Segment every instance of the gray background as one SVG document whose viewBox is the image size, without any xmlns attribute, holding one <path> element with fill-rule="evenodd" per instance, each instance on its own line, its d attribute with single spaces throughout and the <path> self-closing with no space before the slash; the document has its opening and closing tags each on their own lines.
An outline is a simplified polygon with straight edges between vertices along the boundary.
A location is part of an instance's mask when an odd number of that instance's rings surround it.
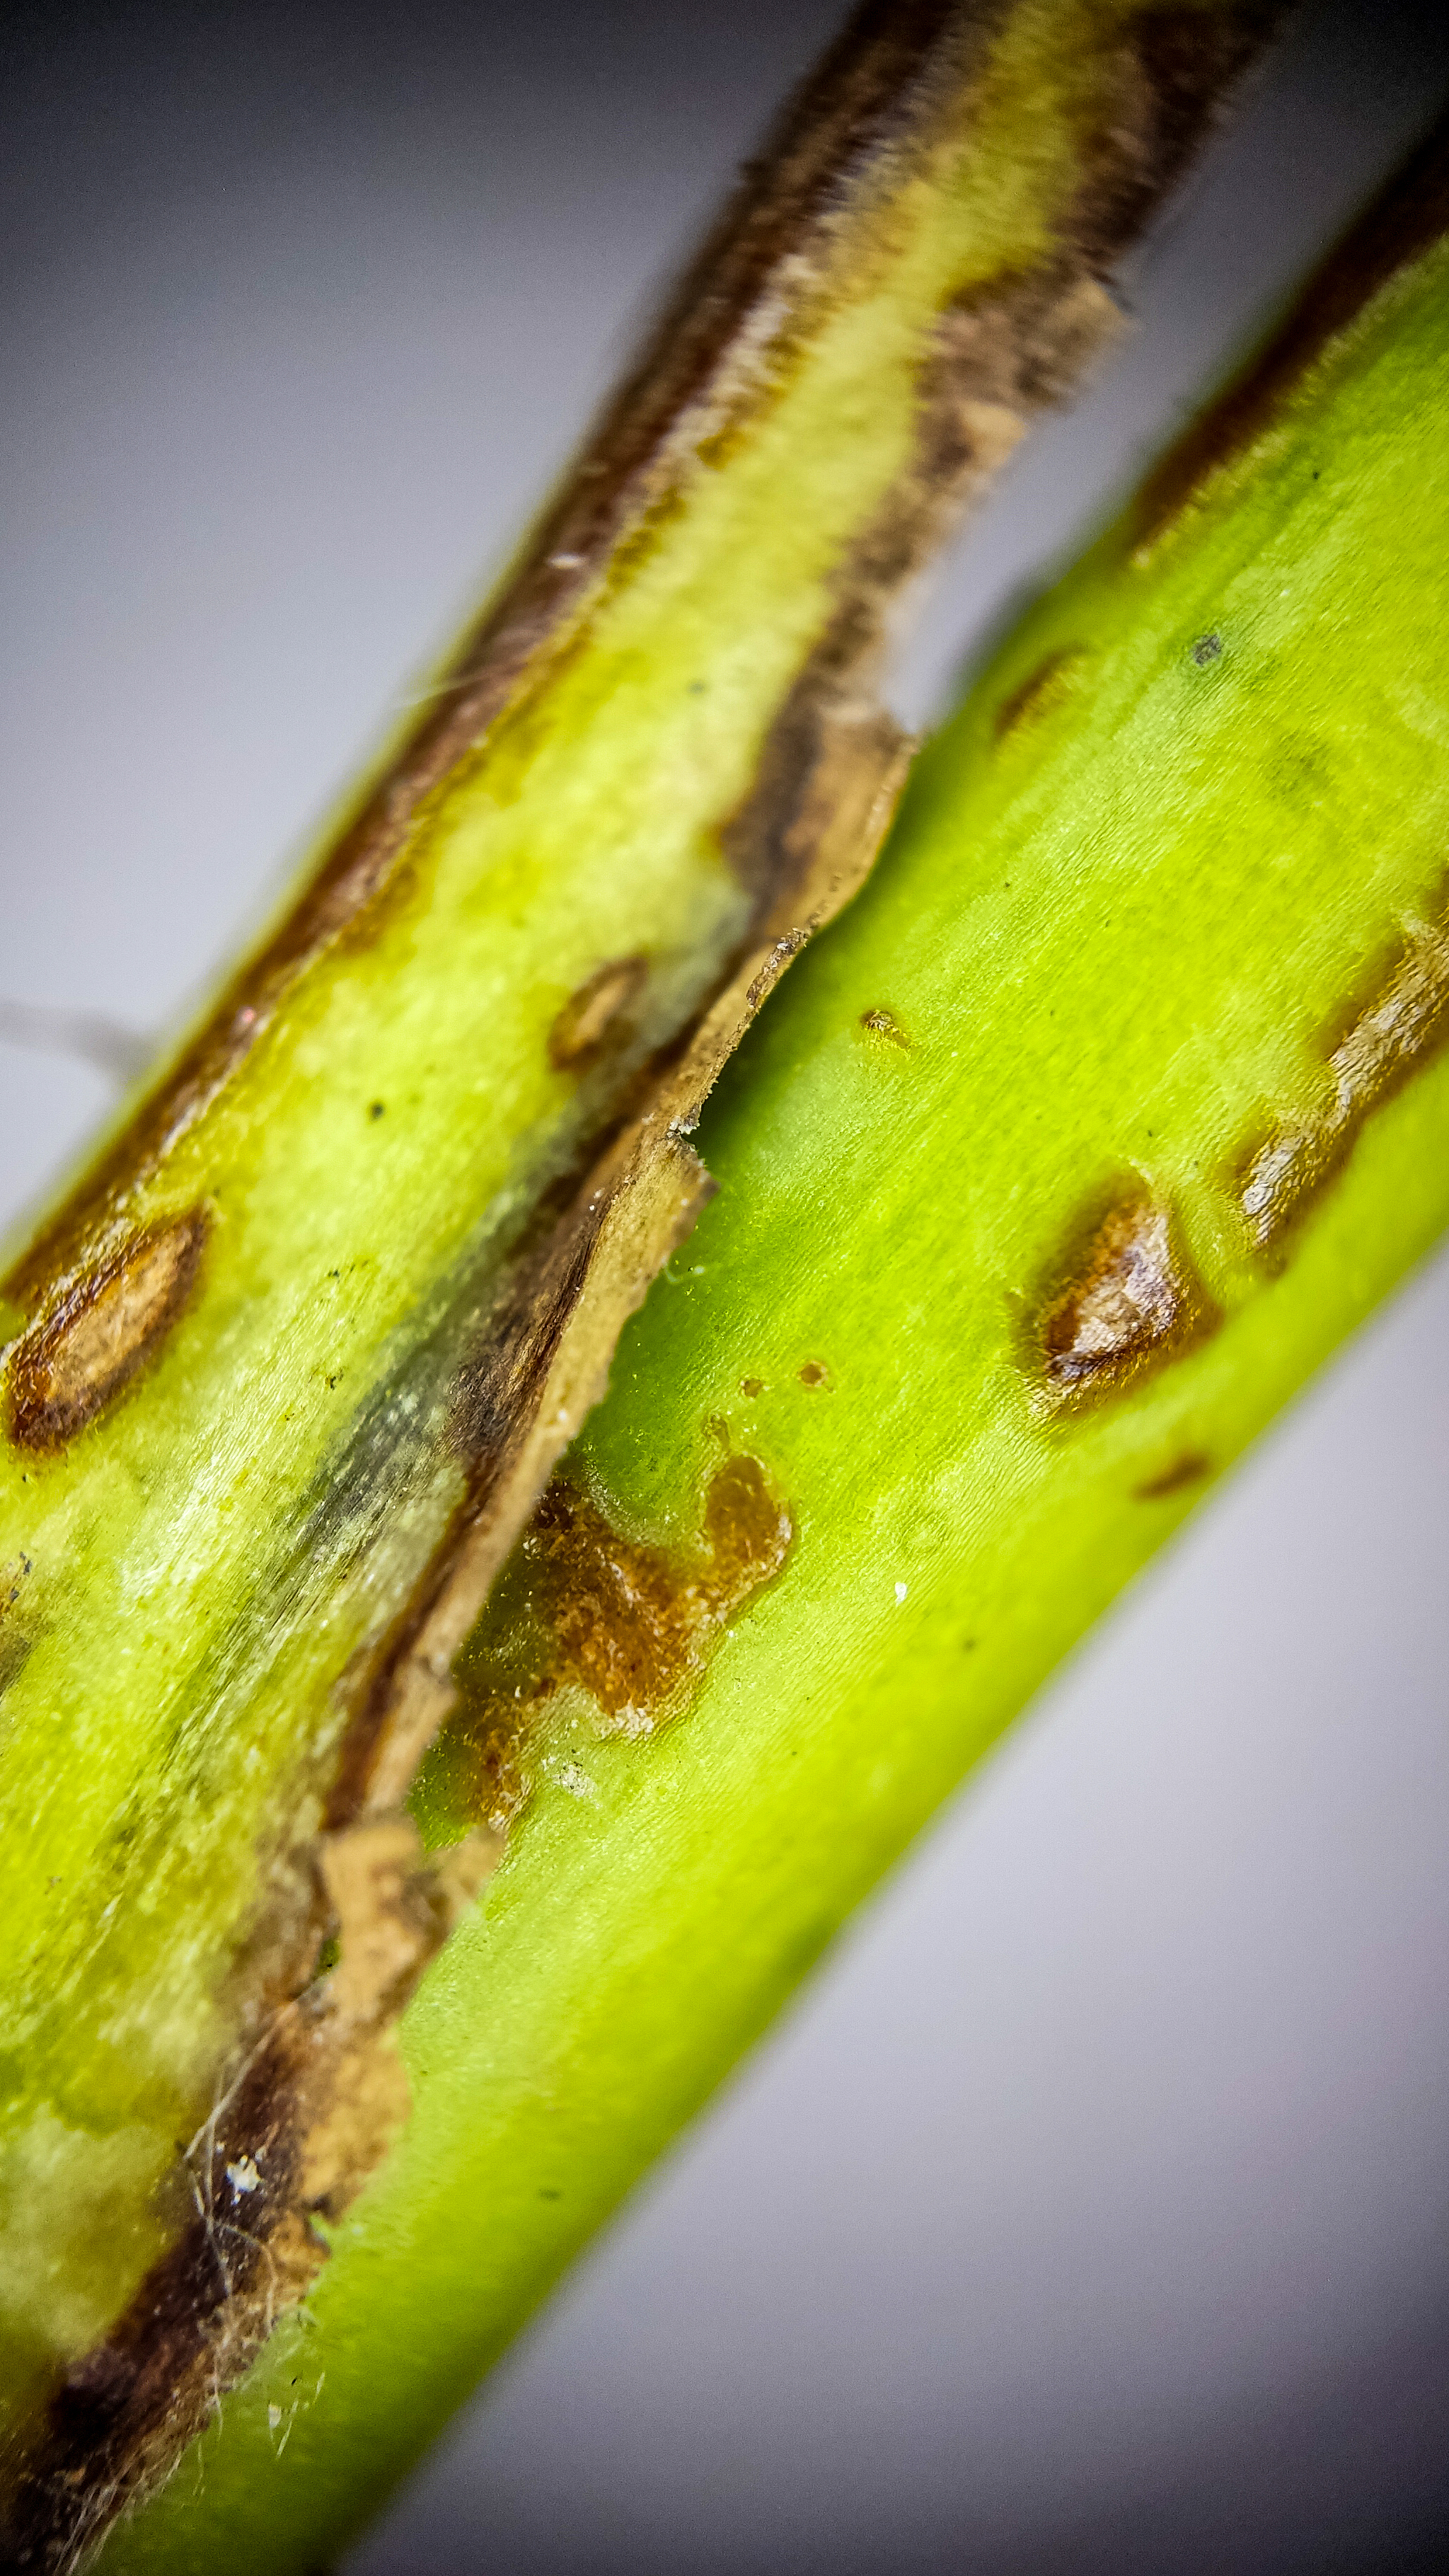
<svg viewBox="0 0 1449 2576">
<path fill-rule="evenodd" d="M 1441 1258 L 1327 1377 L 1079 1657 L 843 1942 L 791 2016 L 600 2245 L 348 2568 L 348 2576 L 434 2571 L 1122 2570 L 1411 2569 L 1449 2537 L 1449 1888 L 1445 1888 L 1449 1265 Z M 0 1214 L 19 1209 L 78 1146 L 111 1099 L 104 1061 L 176 1017 L 269 904 L 318 812 L 465 607 L 565 454 L 654 292 L 779 96 L 841 16 L 824 0 L 323 8 L 42 9 L 10 20 L 0 113 L 3 336 L 0 946 Z M 1144 327 L 1072 419 L 1046 430 L 942 569 L 893 685 L 912 719 L 932 710 L 1017 601 L 1079 540 L 1426 120 L 1449 86 L 1449 9 L 1331 5 L 1310 13 L 1132 282 Z"/>
</svg>

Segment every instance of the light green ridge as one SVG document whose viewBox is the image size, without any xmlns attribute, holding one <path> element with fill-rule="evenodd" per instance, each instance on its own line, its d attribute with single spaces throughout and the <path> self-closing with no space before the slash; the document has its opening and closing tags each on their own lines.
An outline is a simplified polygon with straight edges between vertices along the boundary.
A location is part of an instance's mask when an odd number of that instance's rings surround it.
<svg viewBox="0 0 1449 2576">
<path fill-rule="evenodd" d="M 318 1767 L 339 1725 L 332 1685 L 356 1646 L 386 1628 L 458 1502 L 462 1475 L 440 1437 L 445 1372 L 427 1338 L 485 1310 L 504 1253 L 600 1108 L 596 1088 L 550 1066 L 545 1038 L 562 1003 L 605 959 L 642 950 L 652 973 L 619 1080 L 693 1010 L 746 925 L 748 900 L 722 860 L 719 833 L 749 788 L 770 723 L 834 610 L 837 568 L 911 459 L 919 376 L 942 305 L 1040 253 L 1087 177 L 1130 0 L 1019 0 L 956 124 L 925 158 L 903 155 L 869 221 L 852 213 L 777 340 L 758 352 L 760 396 L 712 456 L 695 457 L 672 507 L 603 576 L 576 643 L 443 781 L 412 825 L 401 872 L 366 921 L 311 963 L 243 1064 L 126 1200 L 138 1226 L 204 1203 L 212 1219 L 199 1290 L 145 1381 L 54 1457 L 0 1445 L 0 1566 L 14 1592 L 0 1668 L 0 1834 L 0 2395 L 23 2401 L 116 2318 L 190 2204 L 163 2180 L 205 2110 L 230 2029 L 216 1992 L 230 1952 L 265 1890 L 266 1854 L 299 1831 L 298 1765 Z"/>
<path fill-rule="evenodd" d="M 104 2550 L 106 2576 L 308 2570 L 368 2513 L 589 2235 L 770 2017 L 878 1875 L 1204 1488 L 1140 1494 L 1187 1457 L 1221 1471 L 1449 1223 L 1449 1061 L 1438 1054 L 1370 1115 L 1350 1159 L 1269 1269 L 1252 1258 L 1228 1175 L 1268 1112 L 1323 1111 L 1322 1035 L 1405 924 L 1442 925 L 1449 826 L 1449 253 L 1441 247 L 1386 290 L 1143 563 L 1119 530 L 1028 621 L 920 768 L 873 883 L 801 965 L 751 1036 L 706 1116 L 699 1141 L 720 1194 L 624 1339 L 610 1392 L 570 1462 L 627 1531 L 658 1537 L 695 1530 L 722 1417 L 788 1503 L 797 1535 L 786 1569 L 733 1624 L 684 1714 L 649 1742 L 597 1741 L 582 1721 L 568 1751 L 595 1784 L 588 1800 L 545 1777 L 488 1894 L 429 1972 L 403 2026 L 415 2114 L 392 2159 L 335 2234 L 331 2265 L 164 2493 Z M 1204 1344 L 1075 1418 L 1047 1417 L 1021 1360 L 1020 1312 L 1096 1186 L 1135 1171 L 1171 1204 L 1223 1324 Z M 1000 744 L 994 721 L 1035 668 L 1066 647 L 1078 657 Z M 894 1013 L 908 1049 L 861 1026 L 877 1010 Z"/>
</svg>

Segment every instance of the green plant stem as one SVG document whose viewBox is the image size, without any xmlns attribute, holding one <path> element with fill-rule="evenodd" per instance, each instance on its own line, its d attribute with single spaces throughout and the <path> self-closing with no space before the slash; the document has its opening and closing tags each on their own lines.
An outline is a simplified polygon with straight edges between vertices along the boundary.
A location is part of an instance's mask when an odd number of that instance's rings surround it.
<svg viewBox="0 0 1449 2576">
<path fill-rule="evenodd" d="M 416 1799 L 434 1841 L 512 1810 L 510 1850 L 485 1897 L 429 1971 L 403 2024 L 415 2113 L 391 2160 L 334 2235 L 331 2264 L 177 2481 L 108 2546 L 106 2570 L 303 2569 L 359 2522 L 646 2164 L 766 2022 L 854 1905 L 1063 1653 L 1282 1404 L 1449 1223 L 1449 655 L 1449 248 L 1432 237 L 1445 201 L 1442 157 L 1391 224 L 1372 227 L 1277 355 L 1014 638 L 918 770 L 880 870 L 758 1023 L 704 1117 L 701 1142 L 720 1192 L 623 1339 L 613 1380 L 463 1660 L 465 1689 Z"/>
<path fill-rule="evenodd" d="M 16 2549 L 55 2564 L 168 2459 L 322 2258 L 314 2220 L 335 2221 L 402 2111 L 388 2025 L 496 1846 L 485 1827 L 448 1870 L 429 1872 L 397 1804 L 450 1689 L 453 1643 L 601 1381 L 615 1332 L 706 1190 L 677 1134 L 737 1022 L 871 849 L 900 750 L 867 693 L 884 608 L 955 498 L 975 489 L 1114 324 L 1105 279 L 1274 13 L 1267 0 L 1005 0 L 866 7 L 756 173 L 498 601 L 332 837 L 299 901 L 10 1273 L 0 1468 L 0 1676 L 5 1734 L 0 2202 L 0 2395 L 23 2460 L 10 2500 Z M 694 1091 L 671 1068 L 702 1023 Z"/>
</svg>

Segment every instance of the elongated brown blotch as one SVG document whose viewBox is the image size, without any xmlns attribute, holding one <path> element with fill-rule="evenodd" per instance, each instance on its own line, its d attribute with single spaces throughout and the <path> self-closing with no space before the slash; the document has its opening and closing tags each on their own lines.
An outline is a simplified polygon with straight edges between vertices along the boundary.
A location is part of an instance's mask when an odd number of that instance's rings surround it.
<svg viewBox="0 0 1449 2576">
<path fill-rule="evenodd" d="M 165 1343 L 196 1287 L 210 1222 L 206 1208 L 199 1207 L 123 1236 L 91 1267 L 69 1281 L 15 1345 L 8 1366 L 9 1429 L 18 1446 L 42 1453 L 62 1449 L 114 1403 Z"/>
<path fill-rule="evenodd" d="M 1317 1113 L 1274 1118 L 1237 1156 L 1231 1182 L 1253 1250 L 1271 1268 L 1285 1259 L 1296 1229 L 1347 1163 L 1370 1118 L 1449 1042 L 1449 910 L 1446 906 L 1437 926 L 1417 925 L 1404 934 L 1391 955 L 1323 1035 L 1319 1051 L 1326 1078 L 1326 1095 Z"/>
<path fill-rule="evenodd" d="M 648 974 L 648 962 L 641 954 L 605 962 L 573 993 L 558 1013 L 549 1032 L 548 1054 L 556 1070 L 576 1069 L 587 1065 L 610 1039 L 616 1036 L 640 996 Z"/>
<path fill-rule="evenodd" d="M 598 1498 L 563 1473 L 547 1488 L 512 1563 L 508 1585 L 456 1664 L 457 1702 L 425 1766 L 420 1792 L 494 1830 L 508 1828 L 527 1801 L 560 1691 L 583 1691 L 593 1706 L 592 1732 L 640 1738 L 673 1717 L 732 1619 L 783 1570 L 794 1538 L 791 1519 L 756 1457 L 732 1454 L 715 1470 L 706 1488 L 698 1538 L 688 1546 L 667 1547 L 630 1537 L 612 1525 Z"/>
</svg>

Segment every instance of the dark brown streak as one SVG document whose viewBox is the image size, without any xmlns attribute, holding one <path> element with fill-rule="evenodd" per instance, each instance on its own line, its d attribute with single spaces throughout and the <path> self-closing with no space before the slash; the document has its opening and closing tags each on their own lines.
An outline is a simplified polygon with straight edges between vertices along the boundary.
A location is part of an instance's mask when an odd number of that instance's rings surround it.
<svg viewBox="0 0 1449 2576">
<path fill-rule="evenodd" d="M 301 2298 L 327 2256 L 312 2214 L 335 2215 L 337 2171 L 350 2176 L 362 2133 L 372 2161 L 406 2114 L 407 2093 L 392 2027 L 457 1908 L 441 1873 L 423 1866 L 415 1832 L 403 1819 L 387 1818 L 320 1843 L 300 1918 L 291 1907 L 270 1993 L 253 2012 L 239 2070 L 184 2154 L 192 2211 L 112 2332 L 70 2368 L 51 2406 L 46 2452 L 26 2464 L 0 2511 L 0 2563 L 8 2568 L 68 2567 L 138 2485 L 166 2472 L 180 2443 L 206 2424 L 219 2388 L 234 2383 L 266 2341 L 276 2317 Z M 336 1966 L 320 1975 L 316 1964 L 327 1932 L 341 1933 Z M 474 1893 L 487 1859 L 459 1876 L 456 1893 Z"/>
<path fill-rule="evenodd" d="M 293 2055 L 280 2029 L 253 2061 L 191 2154 L 196 2211 L 146 2278 L 125 2316 L 107 2338 L 72 2367 L 52 2404 L 48 2453 L 22 2470 L 0 2539 L 6 2567 L 44 2569 L 63 2565 L 109 2521 L 117 2496 L 170 2458 L 177 2394 L 184 2390 L 188 2431 L 205 2421 L 209 2363 L 224 2364 L 225 2378 L 234 2377 L 265 2339 L 270 2307 L 287 2303 L 315 2272 L 323 2250 L 289 2208 L 297 2175 Z M 256 2192 L 239 2195 L 226 2177 L 242 2143 L 261 2179 Z"/>
<path fill-rule="evenodd" d="M 1072 675 L 1083 657 L 1083 648 L 1069 645 L 1053 648 L 1034 666 L 1024 679 L 999 702 L 993 722 L 994 739 L 999 743 L 1007 742 L 1057 705 L 1069 694 Z"/>
<path fill-rule="evenodd" d="M 1189 1450 L 1181 1454 L 1154 1476 L 1143 1481 L 1134 1488 L 1134 1499 L 1149 1501 L 1169 1498 L 1206 1479 L 1211 1474 L 1211 1460 L 1203 1451 Z"/>
<path fill-rule="evenodd" d="M 1144 486 L 1132 515 L 1131 534 L 1139 555 L 1154 548 L 1214 474 L 1248 450 L 1265 431 L 1328 344 L 1349 325 L 1387 283 L 1449 229 L 1449 121 L 1443 121 L 1314 276 L 1285 326 L 1169 453 Z"/>
</svg>

